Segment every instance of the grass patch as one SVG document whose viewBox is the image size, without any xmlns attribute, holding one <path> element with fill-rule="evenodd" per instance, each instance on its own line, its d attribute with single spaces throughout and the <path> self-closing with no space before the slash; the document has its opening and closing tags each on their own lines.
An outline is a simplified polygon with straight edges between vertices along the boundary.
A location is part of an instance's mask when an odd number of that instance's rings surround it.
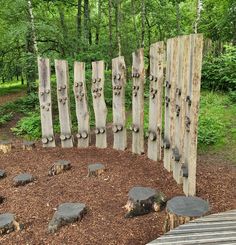
<svg viewBox="0 0 236 245">
<path fill-rule="evenodd" d="M 26 85 L 22 85 L 20 81 L 11 81 L 13 82 L 0 83 L 0 96 L 7 95 L 12 93 L 16 93 L 22 91 L 26 89 Z"/>
</svg>

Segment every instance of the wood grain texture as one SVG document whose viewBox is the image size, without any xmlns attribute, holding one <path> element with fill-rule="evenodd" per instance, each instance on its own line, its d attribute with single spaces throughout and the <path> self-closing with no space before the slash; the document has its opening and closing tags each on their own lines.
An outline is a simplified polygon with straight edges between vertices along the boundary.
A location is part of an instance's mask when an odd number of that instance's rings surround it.
<svg viewBox="0 0 236 245">
<path fill-rule="evenodd" d="M 68 148 L 73 147 L 73 137 L 71 131 L 71 125 L 70 108 L 69 87 L 69 74 L 68 65 L 67 61 L 63 60 L 55 60 L 56 77 L 57 81 L 57 97 L 58 101 L 59 117 L 61 134 L 60 136 L 61 140 L 61 144 L 63 148 Z"/>
<path fill-rule="evenodd" d="M 93 82 L 92 87 L 93 105 L 95 116 L 95 121 L 96 127 L 95 131 L 96 135 L 96 147 L 101 148 L 106 148 L 107 146 L 107 138 L 106 127 L 107 109 L 104 96 L 104 61 L 95 61 L 97 62 L 92 62 L 92 80 Z"/>
<path fill-rule="evenodd" d="M 81 62 L 75 62 L 74 65 L 74 91 L 76 106 L 76 111 L 78 126 L 78 132 L 77 136 L 78 142 L 78 147 L 81 148 L 85 148 L 89 146 L 90 140 L 90 136 L 89 109 L 87 99 L 87 91 L 85 79 L 85 63 Z"/>
<path fill-rule="evenodd" d="M 42 137 L 43 147 L 55 147 L 55 142 L 53 129 L 52 110 L 51 94 L 50 73 L 50 63 L 49 59 L 38 57 L 38 63 L 39 85 L 39 95 L 40 109 L 41 119 Z"/>
<path fill-rule="evenodd" d="M 184 178 L 183 185 L 183 189 L 185 194 L 193 197 L 196 193 L 196 179 L 197 145 L 197 135 L 198 123 L 199 107 L 200 95 L 201 75 L 202 61 L 203 39 L 203 34 L 193 34 L 189 36 L 191 44 L 190 47 L 191 52 L 190 57 L 190 65 L 189 82 L 187 86 L 187 93 L 188 99 L 186 98 L 185 106 L 186 108 L 185 126 L 184 149 L 184 164 L 188 171 L 188 177 Z"/>
<path fill-rule="evenodd" d="M 165 53 L 165 49 L 164 42 L 158 42 L 151 45 L 150 50 L 150 87 L 149 110 L 149 116 L 148 139 L 148 157 L 154 161 L 161 160 L 161 145 L 162 123 L 162 103 L 163 87 L 164 73 Z"/>
<path fill-rule="evenodd" d="M 132 117 L 133 121 L 132 128 L 132 152 L 137 154 L 141 154 L 144 153 L 144 98 L 144 82 L 145 78 L 144 61 L 144 49 L 140 49 L 138 50 L 132 54 L 133 60 L 132 68 L 133 86 L 132 107 Z"/>
<path fill-rule="evenodd" d="M 112 74 L 113 96 L 113 129 L 114 137 L 113 148 L 119 150 L 125 150 L 127 147 L 127 139 L 126 124 L 125 103 L 125 96 L 126 74 L 126 68 L 125 64 L 124 57 L 118 57 L 112 60 Z"/>
</svg>

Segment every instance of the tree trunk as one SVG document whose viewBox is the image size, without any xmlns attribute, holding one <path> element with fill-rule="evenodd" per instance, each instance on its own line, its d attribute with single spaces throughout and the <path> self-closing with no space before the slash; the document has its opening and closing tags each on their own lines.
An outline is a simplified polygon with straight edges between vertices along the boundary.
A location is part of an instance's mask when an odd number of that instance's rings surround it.
<svg viewBox="0 0 236 245">
<path fill-rule="evenodd" d="M 197 7 L 196 20 L 194 26 L 194 33 L 197 33 L 198 31 L 198 26 L 201 16 L 202 4 L 202 0 L 197 0 Z"/>
<path fill-rule="evenodd" d="M 117 40 L 118 52 L 118 56 L 121 56 L 121 44 L 120 29 L 120 7 L 121 3 L 120 5 L 120 0 L 116 0 L 116 6 L 115 8 L 116 12 L 115 17 L 116 15 L 116 34 Z"/>
<path fill-rule="evenodd" d="M 100 30 L 101 13 L 101 0 L 98 0 L 98 4 L 97 2 L 98 6 L 97 5 L 98 9 L 97 20 L 96 31 L 96 44 L 99 44 Z"/>
<path fill-rule="evenodd" d="M 180 18 L 181 20 L 180 11 L 179 4 L 178 0 L 176 0 L 176 25 L 177 35 L 179 36 L 181 34 L 180 27 Z"/>
<path fill-rule="evenodd" d="M 131 0 L 132 15 L 133 21 L 133 28 L 135 39 L 136 46 L 135 46 L 136 48 L 140 47 L 140 45 L 138 35 L 138 31 L 136 23 L 135 8 L 135 4 L 134 0 Z"/>
<path fill-rule="evenodd" d="M 113 47 L 112 43 L 113 39 L 112 30 L 112 0 L 109 0 L 109 39 L 110 53 L 110 57 L 112 60 L 113 56 Z"/>
<path fill-rule="evenodd" d="M 28 2 L 28 9 L 27 9 L 29 21 L 30 24 L 26 35 L 26 51 L 28 55 L 27 56 L 26 72 L 27 86 L 27 93 L 29 93 L 33 92 L 36 88 L 36 57 L 38 50 L 37 46 L 35 29 L 34 18 L 32 4 L 30 0 Z"/>
<path fill-rule="evenodd" d="M 78 51 L 80 47 L 80 45 L 82 34 L 82 0 L 78 0 L 77 5 L 77 35 Z"/>
<path fill-rule="evenodd" d="M 84 29 L 86 42 L 88 42 L 91 46 L 92 42 L 92 35 L 91 30 L 90 19 L 90 15 L 89 0 L 84 0 Z"/>
<path fill-rule="evenodd" d="M 145 0 L 142 0 L 142 13 L 141 11 L 142 15 L 142 25 L 141 40 L 141 45 L 142 49 L 144 47 L 145 39 Z"/>
</svg>

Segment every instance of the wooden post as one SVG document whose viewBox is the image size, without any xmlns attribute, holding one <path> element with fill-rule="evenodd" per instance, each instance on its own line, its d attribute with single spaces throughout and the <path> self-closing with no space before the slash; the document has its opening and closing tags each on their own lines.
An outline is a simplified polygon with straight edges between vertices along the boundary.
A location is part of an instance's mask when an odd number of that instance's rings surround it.
<svg viewBox="0 0 236 245">
<path fill-rule="evenodd" d="M 107 146 L 106 124 L 107 110 L 107 109 L 104 97 L 104 61 L 95 61 L 97 62 L 92 62 L 92 78 L 93 82 L 92 86 L 93 104 L 95 114 L 96 130 L 95 128 L 96 138 L 96 147 L 101 148 L 106 148 Z"/>
<path fill-rule="evenodd" d="M 89 114 L 89 110 L 87 100 L 87 92 L 85 80 L 85 63 L 81 62 L 75 62 L 74 65 L 74 92 L 76 104 L 76 112 L 78 124 L 78 132 L 77 136 L 78 140 L 78 147 L 80 148 L 84 148 L 89 146 L 90 138 L 90 133 Z"/>
<path fill-rule="evenodd" d="M 165 124 L 164 141 L 163 139 L 164 147 L 164 167 L 169 171 L 170 171 L 174 168 L 171 164 L 172 151 L 171 150 L 173 146 L 174 135 L 175 109 L 175 103 L 176 85 L 178 61 L 178 38 L 167 39 L 167 69 L 165 89 Z"/>
<path fill-rule="evenodd" d="M 176 93 L 175 102 L 176 110 L 175 115 L 176 113 L 175 120 L 175 132 L 172 153 L 173 174 L 174 180 L 176 180 L 178 184 L 182 183 L 182 176 L 181 172 L 183 157 L 183 149 L 185 130 L 185 114 L 186 116 L 185 107 L 185 101 L 187 94 L 187 88 L 186 86 L 189 81 L 189 69 L 190 61 L 189 36 L 180 36 L 179 39 L 179 52 L 178 65 L 179 63 L 178 70 L 178 78 L 176 81 Z"/>
<path fill-rule="evenodd" d="M 58 100 L 59 118 L 60 123 L 61 133 L 60 137 L 62 146 L 64 148 L 68 148 L 73 147 L 73 138 L 71 132 L 71 124 L 70 111 L 69 90 L 69 80 L 68 65 L 67 61 L 61 60 L 55 60 L 55 64 L 57 83 L 57 96 Z"/>
<path fill-rule="evenodd" d="M 199 108 L 200 94 L 201 74 L 202 62 L 203 40 L 203 34 L 191 34 L 190 37 L 190 69 L 188 82 L 187 87 L 187 95 L 185 101 L 185 109 L 186 113 L 185 122 L 185 130 L 184 145 L 183 162 L 182 171 L 184 179 L 183 180 L 183 185 L 184 193 L 188 196 L 192 196 L 196 194 L 196 172 L 197 150 L 197 134 L 198 120 Z"/>
<path fill-rule="evenodd" d="M 124 58 L 125 57 L 121 56 L 112 60 L 112 73 L 113 95 L 113 127 L 114 139 L 113 148 L 119 150 L 124 150 L 128 147 L 127 146 L 126 123 L 125 106 L 125 95 L 126 73 L 126 68 Z"/>
<path fill-rule="evenodd" d="M 132 72 L 133 82 L 133 87 L 132 108 L 132 114 L 133 120 L 132 129 L 133 133 L 132 134 L 132 152 L 137 154 L 141 154 L 144 153 L 144 130 L 143 126 L 144 122 L 144 82 L 145 78 L 144 61 L 144 49 L 140 49 L 138 50 L 132 54 L 133 58 Z"/>
<path fill-rule="evenodd" d="M 164 69 L 165 53 L 165 49 L 164 42 L 157 42 L 159 43 L 152 44 L 150 48 L 150 88 L 149 111 L 149 119 L 148 142 L 148 157 L 154 161 L 161 160 L 161 143 L 162 121 L 162 95 L 163 89 Z"/>
<path fill-rule="evenodd" d="M 41 121 L 42 135 L 42 139 L 43 147 L 55 147 L 55 142 L 53 129 L 52 110 L 51 94 L 50 75 L 50 66 L 49 59 L 38 57 L 38 62 L 39 84 L 39 97 L 40 107 Z"/>
</svg>

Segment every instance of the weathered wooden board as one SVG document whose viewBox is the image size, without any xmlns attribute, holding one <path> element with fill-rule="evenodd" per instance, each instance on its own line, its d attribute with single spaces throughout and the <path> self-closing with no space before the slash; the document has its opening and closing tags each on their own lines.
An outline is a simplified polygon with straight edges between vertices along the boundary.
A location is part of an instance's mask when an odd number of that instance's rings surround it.
<svg viewBox="0 0 236 245">
<path fill-rule="evenodd" d="M 144 49 L 140 49 L 138 50 L 132 54 L 133 60 L 132 68 L 133 86 L 132 107 L 132 117 L 133 121 L 132 128 L 132 152 L 137 154 L 141 154 L 144 153 L 144 98 L 144 82 L 145 78 L 144 61 Z"/>
<path fill-rule="evenodd" d="M 38 57 L 38 62 L 39 84 L 39 95 L 40 107 L 41 121 L 42 135 L 42 139 L 43 147 L 55 147 L 55 142 L 53 129 L 52 110 L 51 94 L 50 73 L 50 63 L 49 59 Z"/>
<path fill-rule="evenodd" d="M 154 161 L 161 160 L 161 143 L 162 121 L 162 101 L 163 87 L 164 71 L 165 53 L 165 49 L 164 42 L 158 42 L 151 45 L 150 50 L 150 87 L 149 110 L 149 117 L 148 140 L 148 157 Z"/>
<path fill-rule="evenodd" d="M 89 111 L 87 99 L 87 91 L 85 79 L 85 63 L 81 62 L 75 62 L 74 65 L 74 92 L 76 104 L 76 112 L 78 124 L 78 132 L 77 136 L 78 142 L 78 147 L 81 148 L 85 148 L 89 146 L 90 140 L 90 132 L 89 115 Z"/>
<path fill-rule="evenodd" d="M 126 68 L 125 64 L 124 57 L 118 57 L 112 60 L 112 74 L 113 96 L 113 129 L 114 137 L 113 148 L 119 150 L 125 150 L 127 147 L 127 136 L 126 129 L 125 124 L 126 126 L 125 104 L 125 96 L 126 74 Z"/>
<path fill-rule="evenodd" d="M 104 61 L 95 61 L 97 62 L 92 62 L 92 82 L 93 80 L 92 89 L 93 101 L 93 105 L 95 116 L 96 130 L 95 128 L 96 138 L 96 147 L 101 148 L 106 148 L 107 146 L 106 122 L 107 114 L 107 109 L 104 97 Z"/>
<path fill-rule="evenodd" d="M 68 65 L 67 61 L 63 60 L 55 60 L 56 77 L 57 81 L 57 97 L 58 101 L 59 117 L 61 133 L 60 137 L 61 141 L 61 144 L 63 148 L 68 148 L 73 147 L 73 139 L 71 131 L 71 127 L 70 108 L 69 87 L 69 76 Z"/>
<path fill-rule="evenodd" d="M 190 37 L 190 69 L 188 82 L 187 87 L 187 95 L 185 101 L 185 109 L 186 113 L 185 120 L 185 135 L 184 140 L 183 163 L 183 168 L 187 170 L 187 172 L 183 180 L 183 184 L 184 194 L 192 196 L 196 194 L 196 172 L 197 150 L 197 137 L 198 119 L 199 109 L 200 93 L 201 75 L 202 61 L 203 39 L 203 34 L 191 34 Z"/>
<path fill-rule="evenodd" d="M 178 66 L 173 62 L 177 62 L 178 54 L 178 40 L 177 38 L 167 39 L 167 62 L 166 73 L 165 96 L 165 129 L 163 142 L 164 148 L 164 167 L 169 171 L 170 171 L 174 168 L 171 164 L 172 151 L 171 150 L 173 146 L 174 135 L 175 109 L 175 104 L 176 86 L 176 82 L 177 76 L 176 75 Z"/>
<path fill-rule="evenodd" d="M 182 225 L 170 231 L 164 235 L 153 241 L 147 244 L 150 245 L 157 245 L 161 244 L 165 245 L 170 244 L 177 244 L 175 245 L 184 244 L 236 244 L 236 210 L 232 210 L 231 213 L 233 221 L 228 221 L 228 216 L 227 212 L 225 213 L 214 214 L 190 221 L 189 223 Z"/>
<path fill-rule="evenodd" d="M 185 101 L 187 94 L 187 85 L 189 77 L 190 54 L 190 50 L 189 46 L 190 42 L 190 36 L 180 36 L 179 39 L 179 52 L 178 65 L 179 63 L 178 72 L 178 77 L 176 81 L 176 104 L 175 131 L 175 135 L 174 139 L 172 152 L 173 170 L 173 176 L 175 180 L 176 180 L 178 184 L 182 183 L 182 175 L 183 175 L 181 170 L 183 158 L 183 147 L 185 131 Z"/>
</svg>

